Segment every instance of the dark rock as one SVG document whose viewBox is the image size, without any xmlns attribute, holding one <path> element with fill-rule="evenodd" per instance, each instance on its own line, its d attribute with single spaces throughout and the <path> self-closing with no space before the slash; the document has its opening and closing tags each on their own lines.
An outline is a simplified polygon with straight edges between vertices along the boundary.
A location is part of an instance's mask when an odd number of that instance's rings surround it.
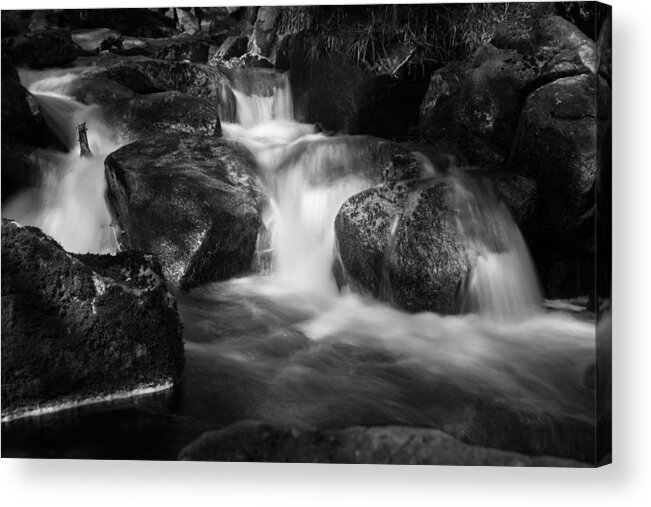
<svg viewBox="0 0 651 507">
<path fill-rule="evenodd" d="M 597 164 L 597 148 L 596 141 L 597 121 L 595 75 L 581 75 L 557 80 L 538 89 L 529 95 L 524 105 L 507 168 L 512 172 L 525 175 L 537 180 L 541 199 L 541 228 L 546 240 L 561 242 L 566 245 L 589 245 L 594 235 L 594 188 Z"/>
<path fill-rule="evenodd" d="M 221 127 L 219 115 L 219 103 L 212 98 L 200 97 L 195 97 L 177 92 L 162 92 L 142 96 L 103 107 L 103 112 L 108 124 L 126 140 L 133 141 L 147 136 L 151 137 L 161 133 L 186 133 L 211 136 L 221 136 Z"/>
<path fill-rule="evenodd" d="M 276 26 L 280 12 L 280 8 L 272 6 L 263 6 L 258 8 L 256 20 L 254 24 L 251 46 L 252 52 L 273 59 L 274 53 L 274 44 L 276 41 Z"/>
<path fill-rule="evenodd" d="M 137 94 L 130 89 L 115 81 L 108 79 L 81 76 L 65 86 L 63 93 L 82 103 L 89 105 L 93 104 L 106 105 L 134 98 Z"/>
<path fill-rule="evenodd" d="M 392 139 L 403 139 L 407 134 L 410 125 L 418 120 L 418 109 L 427 87 L 427 81 L 422 75 L 416 74 L 399 77 L 380 76 L 351 62 L 342 55 L 334 53 L 315 58 L 310 49 L 315 43 L 310 33 L 302 32 L 284 37 L 279 47 L 275 62 L 276 68 L 282 71 L 289 70 L 296 119 L 302 122 L 322 124 L 324 130 L 350 134 L 365 134 Z"/>
<path fill-rule="evenodd" d="M 470 269 L 465 240 L 457 225 L 458 215 L 455 190 L 449 177 L 415 182 L 402 182 L 380 185 L 355 195 L 343 204 L 336 218 L 335 228 L 341 259 L 348 281 L 355 287 L 412 312 L 429 311 L 446 314 L 459 312 L 459 291 Z"/>
<path fill-rule="evenodd" d="M 2 103 L 1 126 L 3 136 L 12 136 L 24 142 L 40 147 L 49 147 L 57 149 L 64 149 L 62 144 L 50 129 L 46 123 L 40 107 L 35 99 L 20 83 L 16 69 L 6 61 L 3 54 L 2 69 L 2 81 L 1 85 Z"/>
<path fill-rule="evenodd" d="M 450 64 L 434 73 L 420 111 L 421 135 L 432 144 L 446 143 L 455 147 L 464 154 L 470 164 L 490 169 L 502 167 L 507 158 L 514 138 L 520 112 L 526 98 L 532 90 L 561 77 L 588 74 L 596 69 L 594 43 L 571 24 L 555 15 L 538 20 L 532 29 L 515 25 L 503 27 L 488 44 L 480 47 L 471 61 Z"/>
<path fill-rule="evenodd" d="M 33 68 L 60 67 L 70 64 L 77 58 L 77 46 L 72 42 L 70 29 L 63 29 L 45 30 L 3 39 L 2 44 L 3 51 L 9 55 L 15 65 L 26 65 Z"/>
<path fill-rule="evenodd" d="M 144 388 L 159 388 L 179 380 L 183 365 L 182 327 L 173 298 L 166 288 L 158 262 L 150 256 L 127 251 L 117 255 L 71 255 L 36 228 L 21 226 L 14 221 L 2 220 L 2 417 L 8 418 L 37 410 L 78 403 Z"/>
<path fill-rule="evenodd" d="M 177 62 L 140 58 L 126 59 L 90 70 L 87 74 L 88 77 L 111 79 L 140 94 L 154 93 L 165 91 L 179 91 L 186 94 L 200 97 L 209 96 L 221 96 L 224 89 L 228 87 L 227 77 L 216 68 L 211 66 L 186 62 Z"/>
<path fill-rule="evenodd" d="M 215 56 L 216 58 L 226 60 L 239 57 L 247 52 L 248 42 L 248 36 L 228 36 L 218 49 Z"/>
<path fill-rule="evenodd" d="M 535 180 L 519 174 L 509 173 L 501 173 L 494 176 L 493 179 L 496 191 L 506 204 L 513 218 L 526 237 L 533 237 L 536 233 L 535 228 L 539 210 L 539 200 L 537 184 Z"/>
<path fill-rule="evenodd" d="M 3 37 L 6 37 L 23 34 L 29 31 L 29 26 L 31 13 L 29 11 L 21 10 L 7 10 L 3 9 L 0 13 L 1 19 L 1 30 Z"/>
<path fill-rule="evenodd" d="M 180 134 L 166 134 L 139 140 L 110 154 L 105 161 L 109 206 L 124 235 L 122 241 L 125 247 L 155 253 L 160 257 L 166 279 L 175 285 L 186 288 L 213 281 L 227 279 L 249 270 L 253 261 L 260 220 L 261 195 L 256 186 L 253 172 L 255 164 L 248 151 L 236 144 L 221 139 Z"/>
<path fill-rule="evenodd" d="M 110 27 L 125 35 L 137 37 L 157 38 L 173 36 L 176 32 L 175 22 L 156 9 L 138 8 L 126 8 L 114 9 L 74 9 L 66 10 L 67 21 L 72 29 Z"/>
<path fill-rule="evenodd" d="M 41 173 L 45 164 L 54 156 L 57 156 L 54 152 L 25 143 L 9 135 L 2 134 L 2 141 L 1 162 L 2 172 L 2 195 L 3 199 L 9 196 L 24 186 L 37 187 L 41 181 Z"/>
<path fill-rule="evenodd" d="M 185 447 L 178 456 L 180 460 L 305 463 L 391 464 L 428 465 L 529 466 L 582 467 L 589 465 L 580 462 L 546 456 L 529 456 L 507 451 L 465 444 L 441 431 L 435 429 L 400 426 L 372 427 L 352 427 L 341 430 L 322 431 L 308 427 L 292 426 L 253 421 L 244 421 L 232 425 L 222 430 L 206 433 Z"/>
</svg>

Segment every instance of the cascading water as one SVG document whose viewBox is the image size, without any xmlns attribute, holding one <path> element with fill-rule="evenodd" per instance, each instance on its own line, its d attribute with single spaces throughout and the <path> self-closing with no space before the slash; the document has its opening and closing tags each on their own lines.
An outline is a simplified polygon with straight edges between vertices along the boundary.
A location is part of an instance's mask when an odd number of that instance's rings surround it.
<svg viewBox="0 0 651 507">
<path fill-rule="evenodd" d="M 15 219 L 21 223 L 38 227 L 54 238 L 67 250 L 78 253 L 110 253 L 116 251 L 115 233 L 111 225 L 111 219 L 104 197 L 107 188 L 103 162 L 106 155 L 120 147 L 121 143 L 103 123 L 100 106 L 87 106 L 58 93 L 58 89 L 71 81 L 77 74 L 67 74 L 48 76 L 31 84 L 30 89 L 41 107 L 47 122 L 57 136 L 69 148 L 69 153 L 52 152 L 41 168 L 41 183 L 38 190 L 28 190 L 16 196 L 2 206 L 2 216 Z M 93 157 L 79 157 L 76 125 L 82 122 L 87 122 L 89 142 Z M 27 80 L 38 79 L 29 73 Z"/>
<path fill-rule="evenodd" d="M 254 154 L 269 202 L 259 243 L 259 252 L 271 254 L 271 272 L 209 285 L 177 295 L 184 326 L 186 365 L 175 413 L 222 425 L 249 417 L 332 428 L 363 424 L 406 424 L 440 428 L 469 442 L 533 453 L 554 453 L 567 447 L 566 455 L 587 459 L 592 448 L 594 392 L 585 382 L 585 373 L 594 363 L 594 326 L 563 312 L 543 312 L 535 272 L 522 237 L 510 216 L 484 189 L 461 176 L 457 179 L 460 216 L 473 267 L 464 302 L 471 315 L 443 316 L 432 313 L 410 314 L 350 292 L 338 292 L 332 267 L 336 259 L 334 219 L 344 200 L 376 183 L 368 144 L 362 137 L 328 137 L 315 131 L 314 126 L 294 122 L 288 77 L 266 71 L 239 76 L 234 81 L 238 123 L 222 122 L 224 136 L 242 143 Z M 55 129 L 67 140 L 77 121 L 87 121 L 94 159 L 83 160 L 74 151 L 48 170 L 55 182 L 44 176 L 40 201 L 26 221 L 41 227 L 73 251 L 107 251 L 113 247 L 104 200 L 102 157 L 120 145 L 102 125 L 100 110 L 59 97 L 38 96 Z M 436 178 L 434 167 L 423 160 L 422 177 Z M 16 202 L 3 208 L 3 217 L 20 208 Z"/>
</svg>

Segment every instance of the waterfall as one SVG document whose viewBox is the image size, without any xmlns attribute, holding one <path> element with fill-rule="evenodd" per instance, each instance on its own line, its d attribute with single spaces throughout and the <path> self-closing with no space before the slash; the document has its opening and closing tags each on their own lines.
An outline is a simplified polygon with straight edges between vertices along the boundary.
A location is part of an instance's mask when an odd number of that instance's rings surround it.
<svg viewBox="0 0 651 507">
<path fill-rule="evenodd" d="M 111 152 L 119 148 L 121 143 L 103 123 L 100 106 L 87 106 L 57 93 L 57 82 L 61 87 L 70 82 L 69 74 L 56 75 L 45 78 L 45 84 L 37 80 L 30 88 L 41 108 L 48 125 L 70 151 L 66 154 L 54 151 L 42 162 L 40 187 L 36 190 L 27 190 L 15 196 L 2 206 L 2 216 L 15 219 L 21 223 L 38 227 L 58 241 L 66 250 L 77 253 L 115 253 L 117 245 L 114 230 L 111 226 L 111 217 L 105 201 L 106 183 L 104 176 L 104 158 Z M 89 145 L 94 156 L 86 158 L 79 157 L 76 124 L 87 122 Z M 43 93 L 35 91 L 44 88 L 50 90 Z"/>
</svg>

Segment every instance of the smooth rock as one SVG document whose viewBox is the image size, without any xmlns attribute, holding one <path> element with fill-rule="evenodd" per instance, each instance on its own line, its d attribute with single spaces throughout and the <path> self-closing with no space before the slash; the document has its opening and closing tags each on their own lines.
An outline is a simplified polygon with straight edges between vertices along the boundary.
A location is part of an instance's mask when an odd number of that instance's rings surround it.
<svg viewBox="0 0 651 507">
<path fill-rule="evenodd" d="M 160 259 L 166 279 L 175 286 L 185 289 L 204 283 L 227 279 L 248 271 L 253 261 L 260 220 L 259 211 L 262 205 L 262 198 L 255 181 L 255 164 L 249 152 L 235 143 L 212 137 L 204 137 L 185 134 L 161 134 L 134 142 L 110 154 L 105 161 L 108 186 L 108 200 L 111 211 L 124 234 L 121 241 L 124 247 L 155 253 Z"/>
</svg>

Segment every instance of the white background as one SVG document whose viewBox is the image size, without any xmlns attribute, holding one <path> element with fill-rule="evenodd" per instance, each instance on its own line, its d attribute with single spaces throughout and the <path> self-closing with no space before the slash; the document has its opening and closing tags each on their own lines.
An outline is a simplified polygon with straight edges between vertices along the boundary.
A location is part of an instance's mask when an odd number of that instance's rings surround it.
<svg viewBox="0 0 651 507">
<path fill-rule="evenodd" d="M 149 462 L 114 462 L 55 460 L 0 460 L 0 501 L 3 505 L 94 506 L 134 505 L 179 506 L 202 504 L 235 505 L 393 505 L 570 506 L 581 505 L 602 506 L 651 505 L 651 454 L 650 381 L 651 335 L 648 322 L 651 318 L 649 269 L 650 249 L 651 165 L 647 157 L 651 141 L 648 125 L 650 112 L 651 18 L 648 1 L 614 0 L 614 160 L 613 179 L 614 207 L 614 408 L 615 412 L 614 465 L 596 470 L 367 466 L 291 465 Z M 51 2 L 3 2 L 3 8 L 142 7 L 168 5 L 171 1 L 70 1 L 62 4 Z M 218 2 L 178 2 L 174 5 L 218 5 Z M 250 4 L 274 2 L 243 1 Z M 303 2 L 277 1 L 282 4 Z"/>
</svg>

